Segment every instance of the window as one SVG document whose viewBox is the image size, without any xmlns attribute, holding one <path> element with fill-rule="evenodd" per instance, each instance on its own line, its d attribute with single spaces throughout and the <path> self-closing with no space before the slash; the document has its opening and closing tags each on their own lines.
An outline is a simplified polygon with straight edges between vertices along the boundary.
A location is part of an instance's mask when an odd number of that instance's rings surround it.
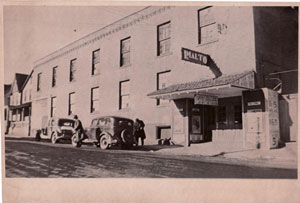
<svg viewBox="0 0 300 203">
<path fill-rule="evenodd" d="M 29 91 L 29 101 L 31 101 L 31 88 Z"/>
<path fill-rule="evenodd" d="M 91 108 L 90 112 L 92 113 L 98 111 L 99 109 L 99 87 L 95 87 L 91 89 Z"/>
<path fill-rule="evenodd" d="M 24 104 L 27 100 L 27 90 L 25 90 L 24 93 Z"/>
<path fill-rule="evenodd" d="M 129 89 L 130 81 L 128 80 L 126 81 L 124 81 L 120 82 L 119 99 L 119 109 L 124 109 L 129 107 L 129 102 L 130 94 Z"/>
<path fill-rule="evenodd" d="M 76 59 L 74 59 L 70 61 L 70 76 L 69 81 L 71 82 L 75 80 L 76 66 Z"/>
<path fill-rule="evenodd" d="M 50 117 L 55 117 L 56 107 L 56 97 L 51 97 L 51 104 Z"/>
<path fill-rule="evenodd" d="M 37 78 L 37 91 L 40 91 L 41 89 L 41 81 L 42 73 L 38 73 Z"/>
<path fill-rule="evenodd" d="M 121 49 L 120 62 L 120 66 L 125 66 L 130 64 L 130 37 L 127 38 L 122 40 L 121 41 Z"/>
<path fill-rule="evenodd" d="M 240 105 L 235 105 L 234 108 L 234 123 L 237 124 L 241 124 L 242 122 L 242 106 Z"/>
<path fill-rule="evenodd" d="M 225 123 L 226 121 L 226 106 L 219 106 L 218 109 L 218 122 L 221 123 Z"/>
<path fill-rule="evenodd" d="M 92 56 L 92 75 L 96 75 L 100 73 L 99 64 L 100 66 L 100 49 L 93 51 Z"/>
<path fill-rule="evenodd" d="M 169 84 L 168 77 L 169 79 L 170 70 L 168 71 L 157 73 L 157 90 L 159 90 L 167 87 Z M 160 105 L 164 103 L 169 103 L 169 100 L 163 100 L 157 99 L 157 105 Z"/>
<path fill-rule="evenodd" d="M 158 44 L 157 48 L 158 46 L 157 54 L 158 56 L 166 54 L 170 52 L 171 40 L 171 23 L 169 22 L 167 22 L 163 24 L 158 26 Z"/>
<path fill-rule="evenodd" d="M 198 30 L 199 44 L 204 44 L 212 42 L 217 41 L 217 30 L 216 23 L 214 17 L 213 11 L 213 7 L 205 7 L 205 8 L 198 10 Z"/>
<path fill-rule="evenodd" d="M 56 79 L 57 71 L 57 67 L 53 67 L 52 72 L 52 87 L 55 87 L 56 85 Z"/>
<path fill-rule="evenodd" d="M 73 92 L 69 94 L 69 100 L 68 111 L 68 115 L 70 115 L 74 113 L 75 101 L 75 92 Z"/>
</svg>

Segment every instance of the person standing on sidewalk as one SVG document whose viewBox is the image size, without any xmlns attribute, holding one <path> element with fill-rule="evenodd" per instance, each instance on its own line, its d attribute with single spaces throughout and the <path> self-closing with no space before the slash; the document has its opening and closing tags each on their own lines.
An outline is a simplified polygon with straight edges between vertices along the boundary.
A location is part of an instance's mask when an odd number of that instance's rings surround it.
<svg viewBox="0 0 300 203">
<path fill-rule="evenodd" d="M 74 125 L 74 129 L 76 132 L 76 133 L 77 139 L 76 137 L 77 142 L 80 142 L 83 137 L 83 131 L 84 131 L 81 121 L 79 120 L 77 115 L 75 115 L 74 118 L 75 122 Z"/>
<path fill-rule="evenodd" d="M 145 145 L 144 144 L 144 140 L 146 137 L 144 129 L 145 125 L 143 121 L 137 118 L 134 124 L 134 135 L 136 139 L 136 146 L 138 146 L 139 138 L 141 138 L 141 146 Z"/>
</svg>

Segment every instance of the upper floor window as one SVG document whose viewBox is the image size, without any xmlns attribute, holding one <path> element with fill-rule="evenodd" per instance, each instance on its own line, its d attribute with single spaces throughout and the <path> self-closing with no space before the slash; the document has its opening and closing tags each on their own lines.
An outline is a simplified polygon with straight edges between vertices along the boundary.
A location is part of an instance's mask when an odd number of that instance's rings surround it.
<svg viewBox="0 0 300 203">
<path fill-rule="evenodd" d="M 96 75 L 100 73 L 99 64 L 100 66 L 100 49 L 93 51 L 92 56 L 92 75 Z"/>
<path fill-rule="evenodd" d="M 128 80 L 124 81 L 121 81 L 120 84 L 119 89 L 120 87 L 119 94 L 119 109 L 124 109 L 129 107 L 130 91 L 129 87 L 130 83 L 130 81 Z"/>
<path fill-rule="evenodd" d="M 69 81 L 71 82 L 75 80 L 76 67 L 76 63 L 77 59 L 74 59 L 70 61 L 70 76 Z"/>
<path fill-rule="evenodd" d="M 55 87 L 57 82 L 57 67 L 53 67 L 52 70 L 52 87 Z"/>
<path fill-rule="evenodd" d="M 214 19 L 213 7 L 209 6 L 211 7 L 206 7 L 199 10 L 198 11 L 198 43 L 200 44 L 204 44 L 213 42 L 217 41 L 217 28 L 215 18 Z"/>
<path fill-rule="evenodd" d="M 50 113 L 50 117 L 55 117 L 56 107 L 56 97 L 51 97 L 51 106 Z"/>
<path fill-rule="evenodd" d="M 157 36 L 158 41 L 157 46 L 157 54 L 158 56 L 163 55 L 169 53 L 170 53 L 171 41 L 171 24 L 170 22 L 166 22 L 166 23 L 159 25 L 157 29 L 158 37 Z"/>
<path fill-rule="evenodd" d="M 70 115 L 74 113 L 75 103 L 75 92 L 71 92 L 73 93 L 69 93 L 69 98 L 68 111 L 68 115 Z"/>
<path fill-rule="evenodd" d="M 95 112 L 99 110 L 99 87 L 95 87 L 91 89 L 91 113 Z"/>
<path fill-rule="evenodd" d="M 122 40 L 121 41 L 121 49 L 120 62 L 120 66 L 125 66 L 130 64 L 130 37 L 127 38 Z"/>
<path fill-rule="evenodd" d="M 169 85 L 169 81 L 170 69 L 169 71 L 165 71 L 163 72 L 157 73 L 157 90 L 165 88 Z M 157 105 L 160 105 L 164 103 L 168 103 L 170 101 L 168 100 L 163 100 L 157 99 Z"/>
<path fill-rule="evenodd" d="M 40 91 L 41 89 L 41 85 L 42 73 L 38 73 L 37 78 L 37 91 Z"/>
<path fill-rule="evenodd" d="M 24 104 L 27 100 L 27 90 L 25 90 L 24 93 L 24 100 L 23 98 Z"/>
</svg>

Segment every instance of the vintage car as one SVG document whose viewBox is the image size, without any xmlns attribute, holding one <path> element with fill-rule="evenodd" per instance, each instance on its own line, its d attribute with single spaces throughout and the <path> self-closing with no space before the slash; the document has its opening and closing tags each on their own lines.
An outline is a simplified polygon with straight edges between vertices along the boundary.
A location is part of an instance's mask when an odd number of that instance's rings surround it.
<svg viewBox="0 0 300 203">
<path fill-rule="evenodd" d="M 133 120 L 126 118 L 119 117 L 113 116 L 106 116 L 104 117 L 100 117 L 94 118 L 91 122 L 91 123 L 90 127 L 86 128 L 84 134 L 85 132 L 85 137 L 92 141 L 102 149 L 107 149 L 115 145 L 131 148 L 135 142 L 133 134 Z"/>
<path fill-rule="evenodd" d="M 43 134 L 50 136 L 50 139 L 53 144 L 58 143 L 60 139 L 61 140 L 73 140 L 71 139 L 74 134 L 74 125 L 75 121 L 73 119 L 65 118 L 50 118 L 47 124 L 46 128 L 43 129 Z"/>
</svg>

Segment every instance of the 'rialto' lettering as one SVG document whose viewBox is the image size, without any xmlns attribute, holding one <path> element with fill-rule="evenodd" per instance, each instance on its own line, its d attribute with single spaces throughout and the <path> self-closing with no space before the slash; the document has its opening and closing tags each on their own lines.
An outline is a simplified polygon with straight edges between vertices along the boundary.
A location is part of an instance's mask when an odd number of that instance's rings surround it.
<svg viewBox="0 0 300 203">
<path fill-rule="evenodd" d="M 200 63 L 200 64 L 207 65 L 208 60 L 207 56 L 200 53 L 189 50 L 184 49 L 183 52 L 183 58 L 184 60 L 196 62 L 196 61 Z"/>
</svg>

